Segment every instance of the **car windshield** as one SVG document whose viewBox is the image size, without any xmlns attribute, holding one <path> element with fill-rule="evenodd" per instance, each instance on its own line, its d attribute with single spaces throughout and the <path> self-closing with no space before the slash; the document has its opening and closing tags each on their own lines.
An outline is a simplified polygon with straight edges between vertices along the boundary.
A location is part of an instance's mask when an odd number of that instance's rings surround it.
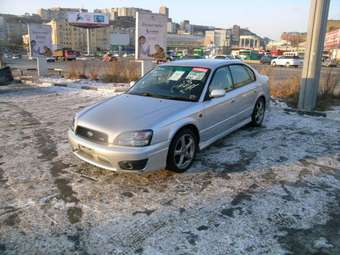
<svg viewBox="0 0 340 255">
<path fill-rule="evenodd" d="M 176 100 L 189 101 L 198 101 L 199 99 L 210 71 L 209 68 L 181 66 L 159 66 L 147 74 L 132 87 L 127 93 L 129 94 Z"/>
</svg>

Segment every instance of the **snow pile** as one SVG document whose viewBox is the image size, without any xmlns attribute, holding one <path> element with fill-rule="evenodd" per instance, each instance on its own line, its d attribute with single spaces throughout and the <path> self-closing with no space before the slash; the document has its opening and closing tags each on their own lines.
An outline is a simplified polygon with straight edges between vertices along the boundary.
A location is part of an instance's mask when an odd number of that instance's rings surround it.
<svg viewBox="0 0 340 255">
<path fill-rule="evenodd" d="M 74 80 L 70 79 L 53 77 L 47 77 L 43 78 L 40 78 L 38 83 L 36 85 L 43 87 L 56 86 L 81 89 L 93 90 L 112 93 L 113 92 L 124 92 L 129 89 L 129 84 L 127 83 L 106 83 L 98 81 L 91 80 L 85 79 L 78 79 Z"/>
</svg>

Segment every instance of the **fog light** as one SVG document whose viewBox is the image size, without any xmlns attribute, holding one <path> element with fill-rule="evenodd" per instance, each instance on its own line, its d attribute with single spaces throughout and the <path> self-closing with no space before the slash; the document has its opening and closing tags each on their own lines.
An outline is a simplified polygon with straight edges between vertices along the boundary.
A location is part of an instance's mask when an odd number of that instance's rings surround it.
<svg viewBox="0 0 340 255">
<path fill-rule="evenodd" d="M 147 163 L 147 159 L 142 159 L 144 160 L 128 161 L 120 161 L 119 164 L 120 168 L 124 170 L 140 170 L 144 169 Z"/>
</svg>

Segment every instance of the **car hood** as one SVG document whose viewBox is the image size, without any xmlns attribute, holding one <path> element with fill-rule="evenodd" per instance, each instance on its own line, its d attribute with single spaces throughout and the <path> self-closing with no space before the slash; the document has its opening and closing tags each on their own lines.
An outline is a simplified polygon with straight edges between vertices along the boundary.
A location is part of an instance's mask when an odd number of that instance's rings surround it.
<svg viewBox="0 0 340 255">
<path fill-rule="evenodd" d="M 187 109 L 195 103 L 191 102 L 172 100 L 163 99 L 125 94 L 117 96 L 88 108 L 78 114 L 77 125 L 83 126 L 92 129 L 110 133 L 112 134 L 132 130 L 139 130 L 150 129 L 170 117 L 179 112 Z"/>
</svg>

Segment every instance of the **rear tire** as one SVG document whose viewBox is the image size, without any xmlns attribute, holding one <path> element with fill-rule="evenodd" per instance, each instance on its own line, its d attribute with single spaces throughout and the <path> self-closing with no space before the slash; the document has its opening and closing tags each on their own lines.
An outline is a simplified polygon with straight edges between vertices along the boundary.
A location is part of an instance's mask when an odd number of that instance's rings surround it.
<svg viewBox="0 0 340 255">
<path fill-rule="evenodd" d="M 169 147 L 166 169 L 172 171 L 179 173 L 185 172 L 186 170 L 190 168 L 195 158 L 198 146 L 198 140 L 194 132 L 190 128 L 186 128 L 181 130 L 176 134 L 171 143 Z"/>
<path fill-rule="evenodd" d="M 263 97 L 260 97 L 256 102 L 252 115 L 252 119 L 251 124 L 253 126 L 257 126 L 255 127 L 261 126 L 265 115 L 265 101 Z"/>
</svg>

